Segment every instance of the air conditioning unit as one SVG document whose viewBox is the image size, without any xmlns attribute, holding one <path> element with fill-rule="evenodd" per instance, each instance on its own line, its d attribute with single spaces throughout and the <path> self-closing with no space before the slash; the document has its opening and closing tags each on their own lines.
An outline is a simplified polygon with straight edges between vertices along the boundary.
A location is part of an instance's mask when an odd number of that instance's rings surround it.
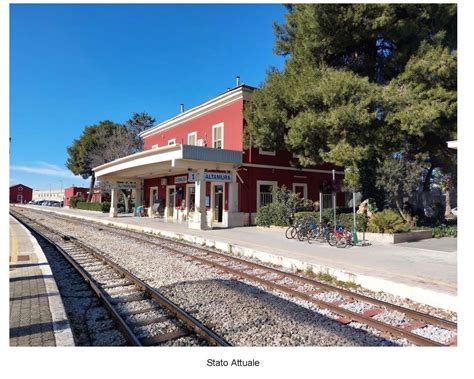
<svg viewBox="0 0 474 379">
<path fill-rule="evenodd" d="M 161 178 L 161 185 L 167 185 L 168 181 L 167 178 Z"/>
<path fill-rule="evenodd" d="M 197 146 L 205 146 L 205 142 L 204 139 L 198 139 L 197 142 Z"/>
</svg>

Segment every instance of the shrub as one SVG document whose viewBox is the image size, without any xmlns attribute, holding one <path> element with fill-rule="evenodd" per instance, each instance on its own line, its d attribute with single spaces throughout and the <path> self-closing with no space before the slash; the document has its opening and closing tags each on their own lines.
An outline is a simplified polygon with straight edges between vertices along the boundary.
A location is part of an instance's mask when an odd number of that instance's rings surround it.
<svg viewBox="0 0 474 379">
<path fill-rule="evenodd" d="M 407 226 L 404 222 L 402 218 L 398 213 L 387 209 L 380 212 L 374 213 L 369 223 L 369 231 L 379 233 L 395 233 L 399 232 L 403 230 L 407 230 Z"/>
<path fill-rule="evenodd" d="M 75 204 L 76 204 L 75 208 L 85 210 L 97 211 L 102 212 L 109 212 L 110 210 L 111 203 L 109 202 L 97 203 L 99 202 L 93 203 L 89 203 L 85 201 L 76 201 Z"/>
<path fill-rule="evenodd" d="M 268 227 L 272 225 L 279 226 L 285 226 L 290 225 L 291 221 L 290 222 L 291 215 L 288 214 L 287 210 L 283 204 L 279 203 L 271 203 L 261 207 L 257 215 L 255 221 L 257 225 L 262 226 Z"/>
<path fill-rule="evenodd" d="M 69 203 L 70 208 L 77 208 L 77 204 L 81 199 L 77 197 L 71 197 L 70 200 L 70 205 Z"/>
<path fill-rule="evenodd" d="M 457 225 L 451 225 L 441 224 L 441 225 L 434 228 L 433 231 L 433 237 L 435 238 L 450 237 L 457 237 Z"/>
<path fill-rule="evenodd" d="M 101 203 L 102 207 L 102 212 L 106 213 L 110 211 L 111 203 L 109 202 L 103 202 Z"/>
<path fill-rule="evenodd" d="M 284 186 L 280 187 L 275 187 L 272 193 L 273 199 L 273 203 L 268 204 L 260 208 L 257 214 L 255 222 L 260 226 L 268 226 L 272 225 L 279 226 L 286 226 L 290 225 L 296 213 L 300 211 L 312 210 L 313 206 L 311 202 L 303 200 L 299 195 L 290 191 Z"/>
</svg>

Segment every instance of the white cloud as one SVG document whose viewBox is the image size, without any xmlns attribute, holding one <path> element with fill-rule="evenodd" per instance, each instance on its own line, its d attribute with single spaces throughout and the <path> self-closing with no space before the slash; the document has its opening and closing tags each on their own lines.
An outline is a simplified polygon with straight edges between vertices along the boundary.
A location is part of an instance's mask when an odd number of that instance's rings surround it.
<svg viewBox="0 0 474 379">
<path fill-rule="evenodd" d="M 37 164 L 28 166 L 24 165 L 13 165 L 9 168 L 14 171 L 18 171 L 36 174 L 54 177 L 58 177 L 72 179 L 78 179 L 83 180 L 80 176 L 75 175 L 67 169 L 56 165 L 45 162 L 37 162 Z"/>
</svg>

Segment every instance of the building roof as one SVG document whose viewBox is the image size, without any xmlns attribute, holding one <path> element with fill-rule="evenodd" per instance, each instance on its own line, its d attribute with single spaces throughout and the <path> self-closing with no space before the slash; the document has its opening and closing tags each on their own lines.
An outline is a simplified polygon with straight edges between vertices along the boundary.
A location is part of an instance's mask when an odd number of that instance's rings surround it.
<svg viewBox="0 0 474 379">
<path fill-rule="evenodd" d="M 174 116 L 171 118 L 161 122 L 153 127 L 147 129 L 140 133 L 140 137 L 144 138 L 168 129 L 212 111 L 220 107 L 228 105 L 240 99 L 249 100 L 250 98 L 250 93 L 257 88 L 243 84 L 237 87 L 228 90 L 211 99 Z"/>
<path fill-rule="evenodd" d="M 10 189 L 18 186 L 21 186 L 25 188 L 32 189 L 32 188 L 27 186 L 20 183 L 18 184 L 12 185 L 11 184 Z"/>
</svg>

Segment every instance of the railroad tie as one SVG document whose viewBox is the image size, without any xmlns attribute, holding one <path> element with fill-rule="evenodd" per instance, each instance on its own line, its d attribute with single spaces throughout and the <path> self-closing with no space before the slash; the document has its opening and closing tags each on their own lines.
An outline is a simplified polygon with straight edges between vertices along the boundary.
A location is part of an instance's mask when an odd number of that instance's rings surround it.
<svg viewBox="0 0 474 379">
<path fill-rule="evenodd" d="M 148 337 L 140 339 L 141 343 L 146 346 L 153 346 L 157 345 L 183 337 L 187 336 L 191 334 L 191 331 L 187 329 L 180 328 L 172 332 L 158 335 L 152 337 Z"/>
</svg>

